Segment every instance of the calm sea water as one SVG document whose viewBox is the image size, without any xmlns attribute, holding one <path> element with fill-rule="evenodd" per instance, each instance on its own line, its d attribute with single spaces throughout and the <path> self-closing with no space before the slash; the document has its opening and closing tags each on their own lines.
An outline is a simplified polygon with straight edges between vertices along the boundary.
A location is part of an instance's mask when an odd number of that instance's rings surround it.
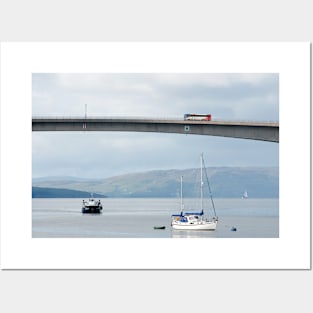
<svg viewBox="0 0 313 313">
<path fill-rule="evenodd" d="M 171 215 L 179 213 L 180 209 L 179 199 L 144 199 L 101 199 L 103 207 L 102 215 L 81 214 L 82 199 L 32 199 L 32 238 L 82 238 L 86 237 L 93 238 L 184 238 L 188 237 L 247 238 L 272 238 L 279 237 L 279 199 L 216 199 L 214 202 L 219 221 L 216 231 L 190 231 L 172 230 L 170 225 Z M 187 211 L 193 208 L 197 211 L 197 199 L 185 199 L 184 203 Z M 155 230 L 153 226 L 166 226 L 165 230 Z M 205 213 L 211 213 L 213 209 L 205 209 Z M 232 227 L 236 227 L 237 231 L 231 231 Z"/>
</svg>

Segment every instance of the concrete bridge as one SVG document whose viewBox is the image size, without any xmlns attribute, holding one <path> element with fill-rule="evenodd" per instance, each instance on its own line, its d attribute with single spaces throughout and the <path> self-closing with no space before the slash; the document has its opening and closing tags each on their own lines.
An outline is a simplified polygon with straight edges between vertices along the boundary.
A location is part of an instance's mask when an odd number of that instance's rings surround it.
<svg viewBox="0 0 313 313">
<path fill-rule="evenodd" d="M 87 117 L 89 118 L 79 117 L 64 118 L 56 117 L 32 117 L 32 131 L 108 131 L 131 132 L 150 132 L 171 133 L 229 137 L 266 141 L 273 142 L 279 142 L 279 123 L 269 122 L 218 121 L 199 121 L 171 119 L 157 119 L 137 118 Z"/>
</svg>

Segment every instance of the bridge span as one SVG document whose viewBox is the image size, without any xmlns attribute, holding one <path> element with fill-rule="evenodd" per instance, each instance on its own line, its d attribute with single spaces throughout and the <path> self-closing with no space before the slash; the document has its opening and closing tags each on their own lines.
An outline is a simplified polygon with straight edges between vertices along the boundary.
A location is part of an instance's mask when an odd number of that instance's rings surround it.
<svg viewBox="0 0 313 313">
<path fill-rule="evenodd" d="M 273 142 L 279 142 L 279 123 L 271 122 L 255 122 L 233 121 L 199 121 L 189 120 L 167 119 L 129 118 L 81 117 L 73 117 L 69 118 L 65 117 L 32 117 L 32 130 L 44 132 L 47 131 L 107 131 L 130 132 L 148 132 L 171 133 L 198 135 L 217 136 L 237 138 L 257 140 Z"/>
</svg>

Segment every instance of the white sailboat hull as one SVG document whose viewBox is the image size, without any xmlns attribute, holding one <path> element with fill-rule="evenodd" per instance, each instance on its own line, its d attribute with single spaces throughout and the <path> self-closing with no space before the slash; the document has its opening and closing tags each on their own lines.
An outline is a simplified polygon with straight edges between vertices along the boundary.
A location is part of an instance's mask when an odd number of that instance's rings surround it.
<svg viewBox="0 0 313 313">
<path fill-rule="evenodd" d="M 178 230 L 215 230 L 217 225 L 217 221 L 209 221 L 211 222 L 193 223 L 189 223 L 173 222 L 172 224 L 172 228 Z"/>
</svg>

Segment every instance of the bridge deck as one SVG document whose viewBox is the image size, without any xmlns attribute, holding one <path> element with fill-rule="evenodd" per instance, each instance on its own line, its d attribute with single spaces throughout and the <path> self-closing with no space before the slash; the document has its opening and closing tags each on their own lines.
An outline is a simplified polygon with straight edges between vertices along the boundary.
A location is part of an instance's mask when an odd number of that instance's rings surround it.
<svg viewBox="0 0 313 313">
<path fill-rule="evenodd" d="M 127 118 L 98 117 L 33 117 L 32 122 L 32 131 L 104 131 L 139 132 L 149 132 L 172 133 L 228 137 L 248 139 L 279 142 L 279 123 L 275 122 L 260 122 L 238 121 L 200 121 L 176 119 Z"/>
<path fill-rule="evenodd" d="M 140 118 L 137 117 L 133 118 L 107 117 L 86 117 L 88 118 L 80 117 L 32 117 L 33 122 L 112 122 L 123 123 L 127 122 L 140 123 L 163 123 L 186 124 L 200 124 L 223 125 L 236 125 L 253 126 L 257 126 L 278 127 L 280 123 L 276 122 L 272 122 L 238 121 L 226 121 L 222 120 L 202 121 L 191 120 L 175 119 L 162 119 Z"/>
</svg>

